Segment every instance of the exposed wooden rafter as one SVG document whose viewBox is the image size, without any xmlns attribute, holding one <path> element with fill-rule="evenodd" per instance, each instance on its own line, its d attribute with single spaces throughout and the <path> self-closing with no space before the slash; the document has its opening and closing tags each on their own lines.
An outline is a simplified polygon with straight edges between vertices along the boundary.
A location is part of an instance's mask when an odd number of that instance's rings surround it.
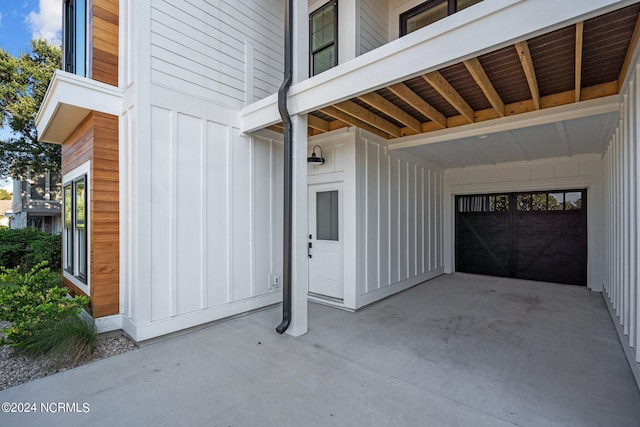
<svg viewBox="0 0 640 427">
<path fill-rule="evenodd" d="M 579 102 L 581 98 L 581 83 L 582 65 L 583 43 L 583 33 L 584 23 L 579 21 L 576 25 L 576 36 L 575 59 L 575 102 Z"/>
<path fill-rule="evenodd" d="M 422 133 L 422 123 L 398 107 L 387 100 L 376 92 L 372 92 L 359 96 L 358 98 L 369 105 L 383 113 L 402 123 L 411 129 L 419 133 Z"/>
<path fill-rule="evenodd" d="M 312 115 L 308 115 L 308 127 L 318 130 L 322 132 L 327 132 L 331 130 L 329 122 L 327 121 Z"/>
<path fill-rule="evenodd" d="M 464 117 L 472 124 L 474 121 L 474 111 L 460 95 L 442 75 L 439 71 L 435 71 L 422 75 L 423 78 Z"/>
<path fill-rule="evenodd" d="M 536 109 L 540 110 L 540 98 L 538 85 L 534 66 L 527 41 L 515 43 L 516 49 L 526 77 L 532 97 L 533 102 Z"/>
<path fill-rule="evenodd" d="M 352 101 L 344 101 L 334 105 L 334 107 L 353 117 L 378 129 L 386 133 L 395 137 L 398 137 L 402 135 L 399 127 Z"/>
<path fill-rule="evenodd" d="M 499 117 L 504 117 L 505 113 L 505 105 L 501 98 L 495 89 L 479 61 L 477 58 L 472 58 L 463 62 L 465 66 L 478 86 L 482 90 L 490 104 L 493 106 Z"/>
<path fill-rule="evenodd" d="M 398 83 L 386 88 L 422 114 L 434 122 L 438 128 L 443 129 L 447 127 L 447 118 L 440 112 L 419 96 L 403 83 Z"/>
<path fill-rule="evenodd" d="M 337 108 L 332 106 L 324 107 L 320 111 L 337 119 L 375 134 L 384 138 L 388 138 L 389 136 L 386 132 L 382 131 L 375 127 Z"/>
</svg>

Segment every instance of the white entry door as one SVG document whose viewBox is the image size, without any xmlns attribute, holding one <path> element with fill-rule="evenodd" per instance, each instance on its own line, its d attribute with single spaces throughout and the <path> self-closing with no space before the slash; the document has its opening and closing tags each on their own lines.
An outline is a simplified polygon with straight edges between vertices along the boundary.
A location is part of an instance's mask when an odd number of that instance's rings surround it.
<svg viewBox="0 0 640 427">
<path fill-rule="evenodd" d="M 321 184 L 309 186 L 309 246 L 308 250 L 309 262 L 309 293 L 321 297 L 343 300 L 343 271 L 342 184 Z"/>
</svg>

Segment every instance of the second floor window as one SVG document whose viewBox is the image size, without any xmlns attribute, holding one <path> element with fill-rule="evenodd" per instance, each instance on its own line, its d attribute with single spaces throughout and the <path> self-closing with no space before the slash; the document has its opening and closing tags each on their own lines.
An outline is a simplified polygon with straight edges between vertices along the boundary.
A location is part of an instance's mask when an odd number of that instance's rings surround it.
<svg viewBox="0 0 640 427">
<path fill-rule="evenodd" d="M 64 0 L 63 35 L 63 69 L 68 72 L 76 74 L 85 77 L 87 76 L 86 31 L 87 15 L 86 0 Z"/>
<path fill-rule="evenodd" d="M 310 14 L 310 59 L 311 76 L 316 75 L 336 65 L 337 65 L 337 31 L 338 27 L 337 6 L 337 1 L 331 1 Z"/>
<path fill-rule="evenodd" d="M 415 7 L 400 15 L 400 35 L 402 36 L 424 27 L 457 12 L 483 0 L 429 0 Z"/>
</svg>

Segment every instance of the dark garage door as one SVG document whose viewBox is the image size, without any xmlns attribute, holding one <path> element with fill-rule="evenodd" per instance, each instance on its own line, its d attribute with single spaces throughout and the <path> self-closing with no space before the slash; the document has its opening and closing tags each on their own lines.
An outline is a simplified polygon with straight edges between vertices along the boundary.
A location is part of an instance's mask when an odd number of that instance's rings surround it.
<svg viewBox="0 0 640 427">
<path fill-rule="evenodd" d="M 462 272 L 579 285 L 586 285 L 587 251 L 586 190 L 564 190 L 463 196 L 456 196 L 456 270 Z"/>
</svg>

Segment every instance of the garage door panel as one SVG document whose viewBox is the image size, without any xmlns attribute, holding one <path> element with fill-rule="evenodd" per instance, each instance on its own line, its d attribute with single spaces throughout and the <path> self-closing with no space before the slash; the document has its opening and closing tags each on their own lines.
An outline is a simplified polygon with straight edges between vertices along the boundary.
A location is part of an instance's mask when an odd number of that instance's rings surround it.
<svg viewBox="0 0 640 427">
<path fill-rule="evenodd" d="M 514 193 L 506 195 L 485 195 L 463 196 L 457 200 L 456 233 L 456 270 L 463 272 L 580 285 L 586 285 L 586 195 L 584 190 L 574 190 L 570 192 L 564 190 L 530 193 Z M 509 200 L 499 212 L 494 202 L 498 197 Z M 563 199 L 572 201 L 564 204 Z"/>
<path fill-rule="evenodd" d="M 465 273 L 486 274 L 509 277 L 510 229 L 509 225 L 510 219 L 506 214 L 496 215 L 481 213 L 474 213 L 461 217 L 459 224 L 458 245 L 461 249 L 458 254 L 458 263 L 463 266 Z"/>
</svg>

